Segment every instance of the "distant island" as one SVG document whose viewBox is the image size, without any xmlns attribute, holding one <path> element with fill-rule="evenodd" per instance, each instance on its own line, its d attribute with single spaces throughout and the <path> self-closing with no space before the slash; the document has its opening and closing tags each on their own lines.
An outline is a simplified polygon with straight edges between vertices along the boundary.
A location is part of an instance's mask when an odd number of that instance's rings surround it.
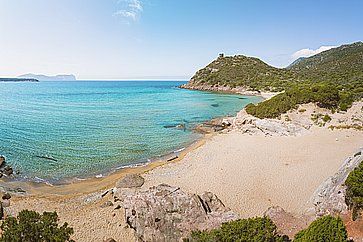
<svg viewBox="0 0 363 242">
<path fill-rule="evenodd" d="M 72 81 L 76 80 L 76 79 L 75 75 L 71 74 L 67 75 L 66 74 L 51 76 L 44 75 L 40 74 L 36 74 L 28 73 L 29 74 L 20 75 L 19 78 L 25 78 L 36 79 L 40 81 Z"/>
<path fill-rule="evenodd" d="M 38 82 L 40 81 L 34 78 L 0 78 L 0 82 Z"/>
</svg>

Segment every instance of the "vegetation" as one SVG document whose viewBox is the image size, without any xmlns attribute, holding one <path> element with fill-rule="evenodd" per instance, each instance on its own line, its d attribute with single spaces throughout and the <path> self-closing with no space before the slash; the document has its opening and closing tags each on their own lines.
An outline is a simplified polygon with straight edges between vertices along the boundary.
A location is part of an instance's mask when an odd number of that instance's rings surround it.
<svg viewBox="0 0 363 242">
<path fill-rule="evenodd" d="M 317 84 L 305 85 L 296 85 L 288 89 L 283 93 L 279 94 L 272 98 L 256 105 L 254 104 L 249 104 L 246 108 L 247 113 L 260 118 L 275 118 L 284 113 L 292 109 L 297 107 L 298 104 L 303 104 L 313 102 L 317 103 L 321 107 L 332 109 L 337 109 L 343 104 L 350 107 L 351 103 L 346 103 L 346 100 L 340 98 L 339 91 L 338 89 L 330 86 L 325 83 L 315 83 Z"/>
<path fill-rule="evenodd" d="M 192 237 L 191 241 L 205 242 L 214 241 L 254 241 L 267 241 L 271 242 L 278 241 L 289 241 L 288 236 L 281 236 L 277 234 L 277 229 L 274 223 L 267 217 L 262 218 L 254 218 L 242 219 L 222 224 L 220 228 L 209 231 L 200 231 L 192 232 L 191 238 Z"/>
<path fill-rule="evenodd" d="M 30 242 L 60 242 L 73 241 L 69 238 L 73 233 L 73 229 L 69 227 L 67 223 L 65 223 L 59 227 L 58 224 L 58 216 L 56 212 L 44 212 L 42 215 L 34 211 L 24 210 L 18 214 L 17 218 L 11 217 L 7 217 L 0 227 L 3 232 L 0 239 L 1 242 L 19 242 L 23 241 Z"/>
<path fill-rule="evenodd" d="M 288 86 L 290 82 L 297 78 L 296 77 L 295 73 L 289 70 L 272 67 L 257 58 L 243 56 L 241 55 L 235 55 L 237 56 L 221 57 L 211 63 L 206 67 L 198 71 L 192 78 L 189 85 L 201 85 L 206 84 L 214 86 L 226 86 L 235 87 L 240 86 L 247 87 L 252 90 L 258 90 L 281 91 Z"/>
<path fill-rule="evenodd" d="M 347 185 L 346 196 L 346 202 L 350 209 L 352 209 L 352 214 L 353 220 L 356 220 L 359 216 L 361 212 L 363 209 L 363 162 L 349 174 L 345 182 L 346 187 Z"/>
<path fill-rule="evenodd" d="M 212 242 L 223 241 L 227 242 L 244 241 L 267 241 L 271 242 L 276 241 L 292 241 L 285 235 L 280 235 L 277 233 L 277 229 L 274 223 L 267 217 L 260 218 L 256 217 L 257 218 L 242 219 L 222 224 L 220 228 L 209 231 L 196 231 L 191 233 L 191 241 L 202 242 Z M 299 242 L 322 241 L 347 242 L 347 232 L 343 222 L 339 217 L 333 217 L 329 215 L 320 218 L 311 223 L 309 227 L 297 233 L 295 237 L 294 241 Z"/>
<path fill-rule="evenodd" d="M 347 232 L 343 222 L 340 218 L 336 218 L 329 215 L 330 216 L 325 216 L 318 219 L 311 223 L 308 228 L 297 233 L 295 237 L 294 241 L 299 242 L 322 241 L 326 241 L 343 242 L 347 241 Z"/>
<path fill-rule="evenodd" d="M 188 84 L 190 86 L 207 85 L 214 86 L 244 87 L 251 90 L 266 91 L 284 91 L 284 93 L 277 95 L 272 99 L 264 102 L 256 106 L 251 104 L 248 108 L 246 112 L 261 118 L 274 118 L 300 104 L 311 102 L 315 102 L 319 104 L 323 107 L 346 111 L 354 101 L 363 98 L 363 42 L 358 42 L 349 45 L 345 45 L 329 50 L 308 58 L 301 58 L 296 61 L 287 68 L 276 68 L 269 65 L 256 58 L 243 56 L 224 57 L 220 57 L 196 73 Z"/>
</svg>

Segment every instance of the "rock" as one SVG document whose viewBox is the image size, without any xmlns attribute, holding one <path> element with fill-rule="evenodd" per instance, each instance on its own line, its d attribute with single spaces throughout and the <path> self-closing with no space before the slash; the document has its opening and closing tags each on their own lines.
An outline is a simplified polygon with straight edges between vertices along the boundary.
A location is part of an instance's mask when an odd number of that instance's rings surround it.
<svg viewBox="0 0 363 242">
<path fill-rule="evenodd" d="M 113 203 L 111 201 L 107 201 L 99 207 L 104 208 L 108 207 L 113 206 Z"/>
<path fill-rule="evenodd" d="M 162 184 L 155 187 L 152 187 L 145 191 L 135 191 L 125 196 L 123 204 L 125 211 L 126 222 L 131 228 L 135 230 L 136 236 L 143 241 L 181 241 L 182 238 L 187 238 L 192 230 L 204 230 L 218 227 L 223 223 L 240 218 L 237 214 L 233 212 L 222 203 L 215 194 L 208 192 L 201 195 L 191 194 L 184 192 L 179 188 L 170 186 L 165 184 Z"/>
<path fill-rule="evenodd" d="M 176 155 L 171 155 L 171 156 L 167 158 L 168 163 L 170 161 L 172 161 L 178 158 L 178 156 Z"/>
<path fill-rule="evenodd" d="M 278 206 L 273 206 L 275 207 L 270 207 L 264 214 L 264 216 L 269 217 L 274 223 L 277 227 L 280 234 L 284 234 L 289 236 L 290 238 L 294 237 L 295 234 L 301 230 L 306 228 L 309 223 L 311 222 L 310 218 L 304 216 L 302 217 L 296 217 L 291 214 L 287 212 L 282 208 Z"/>
<path fill-rule="evenodd" d="M 10 200 L 6 199 L 5 199 L 1 202 L 3 207 L 9 207 L 10 205 Z"/>
<path fill-rule="evenodd" d="M 117 241 L 112 238 L 109 238 L 104 241 L 106 242 L 115 242 Z"/>
<path fill-rule="evenodd" d="M 0 167 L 4 164 L 6 159 L 5 158 L 5 157 L 1 155 L 0 158 Z"/>
<path fill-rule="evenodd" d="M 10 199 L 11 197 L 12 196 L 8 193 L 5 193 L 2 197 L 2 199 Z"/>
<path fill-rule="evenodd" d="M 129 174 L 127 175 L 116 183 L 116 187 L 119 188 L 132 188 L 141 187 L 144 183 L 144 178 L 137 174 Z"/>
<path fill-rule="evenodd" d="M 4 170 L 4 174 L 8 176 L 12 175 L 13 174 L 13 170 L 12 167 L 11 167 L 7 165 L 8 166 L 5 166 Z"/>
<path fill-rule="evenodd" d="M 337 172 L 337 173 L 330 177 L 321 184 L 314 193 L 309 202 L 310 206 L 306 211 L 307 214 L 313 214 L 311 215 L 321 216 L 329 214 L 348 214 L 348 207 L 345 201 L 346 188 L 344 184 L 346 179 L 351 171 L 358 166 L 363 160 L 363 156 L 360 155 L 347 158 L 341 166 Z"/>
</svg>

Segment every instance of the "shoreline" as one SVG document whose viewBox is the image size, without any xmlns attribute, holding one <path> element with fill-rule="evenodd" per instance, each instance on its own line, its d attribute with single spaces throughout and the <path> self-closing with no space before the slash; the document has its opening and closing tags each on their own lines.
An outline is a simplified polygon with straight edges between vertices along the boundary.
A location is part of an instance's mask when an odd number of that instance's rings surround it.
<svg viewBox="0 0 363 242">
<path fill-rule="evenodd" d="M 143 174 L 163 165 L 179 162 L 190 152 L 205 144 L 206 141 L 215 135 L 215 133 L 203 134 L 202 137 L 193 142 L 189 145 L 185 147 L 181 151 L 176 153 L 176 158 L 169 160 L 173 153 L 173 152 L 156 159 L 149 162 L 112 170 L 104 176 L 98 177 L 93 176 L 88 178 L 82 179 L 73 178 L 66 183 L 60 184 L 50 184 L 45 182 L 25 181 L 12 181 L 8 179 L 4 181 L 0 181 L 0 187 L 5 190 L 15 190 L 20 188 L 27 193 L 19 193 L 18 195 L 32 196 L 43 195 L 41 196 L 53 195 L 60 196 L 58 195 L 67 196 L 82 195 L 109 189 L 113 187 L 118 180 L 129 174 Z"/>
<path fill-rule="evenodd" d="M 38 177 L 35 179 L 24 179 L 20 178 L 0 180 L 0 186 L 3 190 L 20 188 L 26 191 L 27 195 L 35 195 L 43 193 L 53 195 L 69 195 L 73 193 L 73 195 L 81 194 L 108 189 L 120 179 L 129 174 L 133 174 L 137 173 L 142 174 L 150 171 L 151 170 L 169 163 L 177 162 L 183 159 L 188 153 L 201 146 L 209 139 L 213 136 L 218 134 L 218 132 L 207 133 L 195 131 L 191 132 L 198 132 L 201 136 L 201 137 L 179 149 L 170 152 L 164 155 L 148 158 L 147 161 L 113 168 L 98 175 L 91 175 L 83 177 L 76 177 L 66 178 L 54 183 L 45 179 Z M 276 93 L 250 92 L 252 91 L 241 92 L 233 91 L 209 90 L 185 88 L 185 84 L 177 88 L 199 91 L 212 92 L 245 96 L 256 96 L 264 98 L 261 102 L 277 94 Z M 195 125 L 195 128 L 208 122 L 215 120 L 220 120 L 232 118 L 228 116 L 224 116 L 211 119 Z M 92 185 L 93 189 L 84 189 L 88 192 L 78 192 L 83 185 Z M 169 157 L 173 156 L 174 154 L 178 157 L 168 162 Z M 72 192 L 72 187 L 76 188 L 77 192 Z M 233 117 L 235 118 L 240 110 Z"/>
<path fill-rule="evenodd" d="M 215 92 L 220 93 L 231 94 L 235 94 L 247 96 L 256 96 L 261 97 L 265 100 L 267 100 L 280 93 L 280 92 L 257 91 L 246 90 L 248 89 L 243 87 L 238 87 L 232 88 L 228 86 L 221 86 L 201 85 L 192 85 L 188 83 L 180 86 L 178 87 L 180 88 L 189 90 L 204 91 Z"/>
</svg>

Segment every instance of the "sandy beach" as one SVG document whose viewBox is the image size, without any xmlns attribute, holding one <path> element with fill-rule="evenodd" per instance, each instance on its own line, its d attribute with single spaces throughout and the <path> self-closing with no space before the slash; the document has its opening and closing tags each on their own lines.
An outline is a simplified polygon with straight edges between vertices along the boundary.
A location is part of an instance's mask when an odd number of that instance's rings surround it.
<svg viewBox="0 0 363 242">
<path fill-rule="evenodd" d="M 147 173 L 145 187 L 165 183 L 178 186 L 192 193 L 199 193 L 205 191 L 210 191 L 218 195 L 227 206 L 240 213 L 243 217 L 260 216 L 271 206 L 278 205 L 290 212 L 297 214 L 302 213 L 307 206 L 307 202 L 319 185 L 330 176 L 334 174 L 347 157 L 353 155 L 356 150 L 362 146 L 363 135 L 361 132 L 349 130 L 337 131 L 316 128 L 304 135 L 296 137 L 275 137 L 255 136 L 234 132 L 215 136 L 208 140 L 205 145 L 191 152 L 180 162 L 155 169 Z"/>
<path fill-rule="evenodd" d="M 122 207 L 115 208 L 116 204 L 110 205 L 104 205 L 113 200 L 112 194 L 102 195 L 106 190 L 114 187 L 116 182 L 127 174 L 133 173 L 142 175 L 145 179 L 145 183 L 140 189 L 145 190 L 152 186 L 164 183 L 178 187 L 189 193 L 201 193 L 209 191 L 217 195 L 225 205 L 245 218 L 262 215 L 269 207 L 277 205 L 297 216 L 301 215 L 310 205 L 309 200 L 321 183 L 336 173 L 346 158 L 354 155 L 363 145 L 363 132 L 353 129 L 336 129 L 332 130 L 326 127 L 319 127 L 315 125 L 303 132 L 299 132 L 294 135 L 267 135 L 263 133 L 246 133 L 235 127 L 216 134 L 206 135 L 205 138 L 195 143 L 180 154 L 178 159 L 171 161 L 160 160 L 141 167 L 124 169 L 103 178 L 94 178 L 69 184 L 56 186 L 38 185 L 27 183 L 10 183 L 2 182 L 1 186 L 16 188 L 20 186 L 27 191 L 26 195 L 14 195 L 11 201 L 11 206 L 5 209 L 7 215 L 15 215 L 23 209 L 32 209 L 40 212 L 47 211 L 57 211 L 61 222 L 68 222 L 75 231 L 73 238 L 77 241 L 103 241 L 111 237 L 118 241 L 135 241 L 133 230 L 127 227 L 125 222 L 124 211 Z M 298 112 L 289 113 L 293 124 L 296 120 L 305 125 L 312 120 L 306 118 L 318 110 L 313 107 L 306 107 L 307 111 L 302 114 Z M 332 123 L 348 116 L 361 117 L 361 102 L 345 114 L 334 114 Z M 243 121 L 244 115 L 242 111 L 234 121 Z M 286 121 L 280 120 L 280 124 L 286 125 Z"/>
</svg>

